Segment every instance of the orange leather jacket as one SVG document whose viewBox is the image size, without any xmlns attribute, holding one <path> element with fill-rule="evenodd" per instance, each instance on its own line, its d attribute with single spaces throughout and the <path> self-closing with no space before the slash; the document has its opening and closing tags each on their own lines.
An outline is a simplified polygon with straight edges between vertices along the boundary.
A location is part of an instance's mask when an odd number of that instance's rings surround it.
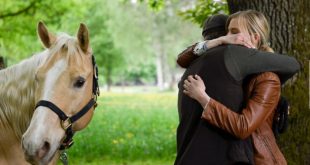
<svg viewBox="0 0 310 165">
<path fill-rule="evenodd" d="M 243 109 L 241 114 L 232 111 L 220 103 L 212 99 L 210 101 L 203 112 L 202 117 L 210 123 L 220 128 L 241 139 L 251 136 L 254 147 L 254 159 L 256 165 L 286 165 L 287 163 L 276 142 L 272 129 L 273 118 L 280 95 L 280 81 L 277 75 L 271 72 L 266 72 L 255 76 L 251 80 L 247 87 L 246 96 L 246 107 Z"/>
</svg>

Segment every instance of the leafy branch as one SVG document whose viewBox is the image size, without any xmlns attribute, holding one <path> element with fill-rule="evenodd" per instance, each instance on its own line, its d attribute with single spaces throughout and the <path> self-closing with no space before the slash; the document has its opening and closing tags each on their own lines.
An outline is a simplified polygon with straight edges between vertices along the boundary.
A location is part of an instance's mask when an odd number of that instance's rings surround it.
<svg viewBox="0 0 310 165">
<path fill-rule="evenodd" d="M 15 16 L 20 15 L 28 11 L 32 8 L 35 7 L 36 1 L 32 1 L 29 5 L 23 8 L 18 10 L 19 11 L 11 12 L 0 15 L 0 19 L 3 19 L 7 17 L 11 17 Z"/>
</svg>

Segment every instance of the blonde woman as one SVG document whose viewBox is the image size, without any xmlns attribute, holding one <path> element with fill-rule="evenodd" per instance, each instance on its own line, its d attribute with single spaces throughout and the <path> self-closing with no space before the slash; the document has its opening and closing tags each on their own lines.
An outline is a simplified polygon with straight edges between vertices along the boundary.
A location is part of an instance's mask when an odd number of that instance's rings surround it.
<svg viewBox="0 0 310 165">
<path fill-rule="evenodd" d="M 256 74 L 250 77 L 250 79 L 246 86 L 245 97 L 246 95 L 246 104 L 241 113 L 237 113 L 231 110 L 219 102 L 209 96 L 206 92 L 206 87 L 201 77 L 197 75 L 191 75 L 184 82 L 184 93 L 199 102 L 203 108 L 202 118 L 212 125 L 217 127 L 241 139 L 244 139 L 250 136 L 254 147 L 254 161 L 256 165 L 285 165 L 287 163 L 276 142 L 272 129 L 273 118 L 277 104 L 279 100 L 281 84 L 279 77 L 274 72 L 263 72 L 265 73 Z M 251 10 L 246 11 L 241 11 L 232 15 L 228 18 L 227 25 L 228 32 L 227 36 L 221 37 L 204 43 L 209 49 L 227 43 L 231 43 L 238 44 L 264 51 L 273 51 L 268 45 L 269 39 L 269 25 L 265 17 L 262 13 Z M 258 61 L 252 61 L 253 64 Z"/>
</svg>

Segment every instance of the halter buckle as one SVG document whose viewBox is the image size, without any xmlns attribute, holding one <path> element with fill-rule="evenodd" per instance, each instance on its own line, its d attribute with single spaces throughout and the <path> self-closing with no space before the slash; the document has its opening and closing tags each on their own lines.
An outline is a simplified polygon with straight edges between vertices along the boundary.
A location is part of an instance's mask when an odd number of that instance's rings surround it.
<svg viewBox="0 0 310 165">
<path fill-rule="evenodd" d="M 72 126 L 72 122 L 71 122 L 70 118 L 65 119 L 67 120 L 61 120 L 61 127 L 65 130 L 66 130 L 70 127 Z"/>
<path fill-rule="evenodd" d="M 74 143 L 73 139 L 71 139 L 67 142 L 62 144 L 65 150 L 66 149 L 67 149 L 71 147 Z"/>
</svg>

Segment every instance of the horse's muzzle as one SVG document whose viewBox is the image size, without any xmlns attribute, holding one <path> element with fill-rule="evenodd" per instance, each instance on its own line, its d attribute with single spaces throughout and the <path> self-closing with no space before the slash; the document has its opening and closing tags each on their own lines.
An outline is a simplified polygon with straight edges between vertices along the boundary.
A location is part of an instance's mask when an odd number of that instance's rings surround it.
<svg viewBox="0 0 310 165">
<path fill-rule="evenodd" d="M 24 137 L 23 136 L 22 143 L 22 147 L 24 151 L 25 158 L 29 163 L 37 165 L 43 165 L 48 164 L 48 163 L 51 158 L 46 158 L 46 157 L 50 151 L 51 146 L 49 142 L 47 141 L 45 141 L 37 147 L 36 145 L 30 142 L 25 141 Z"/>
</svg>

